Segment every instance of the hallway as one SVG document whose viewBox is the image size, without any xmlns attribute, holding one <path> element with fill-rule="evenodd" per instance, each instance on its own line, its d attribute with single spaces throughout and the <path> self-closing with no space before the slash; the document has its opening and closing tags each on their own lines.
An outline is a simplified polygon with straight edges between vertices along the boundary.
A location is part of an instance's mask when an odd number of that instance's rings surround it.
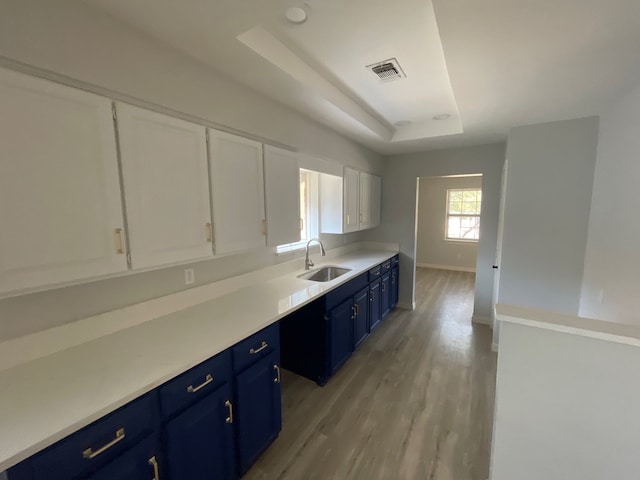
<svg viewBox="0 0 640 480">
<path fill-rule="evenodd" d="M 491 352 L 491 330 L 486 326 L 473 326 L 470 322 L 473 306 L 474 273 L 418 268 L 416 278 L 417 307 L 413 312 L 397 309 L 387 317 L 323 389 L 306 379 L 287 372 L 283 379 L 283 429 L 279 437 L 244 478 L 271 480 L 331 479 L 394 480 L 485 480 L 488 476 L 495 380 L 496 355 Z"/>
</svg>

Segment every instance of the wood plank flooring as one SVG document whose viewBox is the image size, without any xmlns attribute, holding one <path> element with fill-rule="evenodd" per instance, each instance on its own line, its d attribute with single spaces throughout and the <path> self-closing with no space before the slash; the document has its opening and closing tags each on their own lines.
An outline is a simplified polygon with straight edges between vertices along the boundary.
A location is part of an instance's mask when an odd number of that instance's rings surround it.
<svg viewBox="0 0 640 480">
<path fill-rule="evenodd" d="M 472 326 L 474 273 L 419 268 L 416 277 L 417 308 L 413 312 L 397 309 L 388 316 L 324 388 L 291 372 L 283 372 L 283 429 L 279 437 L 245 476 L 244 480 L 326 480 L 330 479 L 405 480 L 485 480 L 488 474 L 495 382 L 496 356 L 491 350 L 491 331 L 488 326 Z"/>
</svg>

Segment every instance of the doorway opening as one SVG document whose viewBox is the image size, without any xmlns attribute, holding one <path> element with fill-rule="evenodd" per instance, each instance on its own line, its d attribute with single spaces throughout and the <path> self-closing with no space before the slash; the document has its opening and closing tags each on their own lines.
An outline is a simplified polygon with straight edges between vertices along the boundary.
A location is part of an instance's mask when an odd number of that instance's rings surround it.
<svg viewBox="0 0 640 480">
<path fill-rule="evenodd" d="M 416 236 L 415 240 L 416 278 L 424 278 L 426 269 L 433 270 L 429 278 L 445 277 L 452 272 L 464 272 L 468 282 L 474 286 L 480 234 L 480 220 L 482 201 L 482 174 L 461 175 L 430 177 L 418 177 L 416 208 Z M 416 296 L 428 291 L 428 289 L 416 289 Z"/>
</svg>

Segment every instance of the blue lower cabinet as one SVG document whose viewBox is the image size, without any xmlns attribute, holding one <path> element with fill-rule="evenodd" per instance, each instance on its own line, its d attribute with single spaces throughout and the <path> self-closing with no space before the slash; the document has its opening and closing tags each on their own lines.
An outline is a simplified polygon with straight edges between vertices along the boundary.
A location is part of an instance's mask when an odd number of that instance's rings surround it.
<svg viewBox="0 0 640 480">
<path fill-rule="evenodd" d="M 366 287 L 354 296 L 354 321 L 353 350 L 359 346 L 365 339 L 368 335 L 369 329 L 369 287 Z"/>
<path fill-rule="evenodd" d="M 145 438 L 156 437 L 156 425 L 158 416 L 156 396 L 151 393 L 139 398 L 72 434 L 10 469 L 8 473 L 9 480 L 78 480 L 92 478 L 112 463 L 118 461 Z"/>
<path fill-rule="evenodd" d="M 390 309 L 393 310 L 396 306 L 398 302 L 399 292 L 399 268 L 397 265 L 392 268 L 391 272 L 390 287 L 391 288 L 390 295 Z"/>
<path fill-rule="evenodd" d="M 190 480 L 201 479 L 224 480 L 237 478 L 235 466 L 235 449 L 233 423 L 236 419 L 232 397 L 232 389 L 229 384 L 225 384 L 191 406 L 165 425 L 163 435 L 167 474 L 161 479 L 176 480 Z"/>
<path fill-rule="evenodd" d="M 381 283 L 381 298 L 380 302 L 381 306 L 381 316 L 383 320 L 386 317 L 390 311 L 391 287 L 391 271 L 382 276 Z"/>
<path fill-rule="evenodd" d="M 370 304 L 369 315 L 370 317 L 369 326 L 371 332 L 380 322 L 382 318 L 381 303 L 381 280 L 379 279 L 370 284 L 369 291 L 369 296 Z"/>
<path fill-rule="evenodd" d="M 327 314 L 327 319 L 330 339 L 329 348 L 330 370 L 332 375 L 343 365 L 353 352 L 353 323 L 354 319 L 353 298 L 349 298 L 330 310 Z"/>
<path fill-rule="evenodd" d="M 278 435 L 281 429 L 282 421 L 281 390 L 281 378 L 279 356 L 279 351 L 274 351 L 240 373 L 236 375 L 236 398 L 237 402 L 236 415 L 236 428 L 238 451 L 238 466 L 240 474 L 244 474 Z"/>
<path fill-rule="evenodd" d="M 144 479 L 159 480 L 165 478 L 162 464 L 162 460 L 159 455 L 155 436 L 150 436 L 132 448 L 88 478 L 87 480 L 139 480 Z"/>
</svg>

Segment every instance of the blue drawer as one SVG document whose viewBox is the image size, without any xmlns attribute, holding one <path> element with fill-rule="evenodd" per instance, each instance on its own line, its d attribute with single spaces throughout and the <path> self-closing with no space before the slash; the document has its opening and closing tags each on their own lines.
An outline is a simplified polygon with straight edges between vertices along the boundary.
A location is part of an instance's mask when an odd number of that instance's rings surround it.
<svg viewBox="0 0 640 480">
<path fill-rule="evenodd" d="M 258 360 L 265 357 L 275 350 L 279 353 L 279 324 L 275 323 L 251 336 L 232 347 L 233 357 L 233 366 L 235 372 L 240 372 Z"/>
<path fill-rule="evenodd" d="M 369 270 L 368 277 L 369 282 L 372 282 L 381 277 L 381 265 L 379 265 Z"/>
<path fill-rule="evenodd" d="M 126 405 L 55 444 L 33 458 L 32 466 L 34 480 L 55 480 L 60 479 L 71 480 L 83 477 L 101 467 L 121 454 L 140 440 L 154 431 L 156 412 L 156 398 L 153 394 L 149 394 Z"/>
<path fill-rule="evenodd" d="M 160 387 L 160 400 L 162 416 L 166 418 L 176 414 L 215 390 L 220 386 L 230 381 L 232 373 L 231 362 L 231 354 L 229 350 L 225 351 L 211 358 L 182 374 Z"/>
<path fill-rule="evenodd" d="M 344 301 L 346 299 L 353 296 L 368 285 L 369 281 L 367 272 L 365 272 L 335 289 L 329 292 L 325 296 L 325 307 L 327 311 L 333 308 Z"/>
</svg>

